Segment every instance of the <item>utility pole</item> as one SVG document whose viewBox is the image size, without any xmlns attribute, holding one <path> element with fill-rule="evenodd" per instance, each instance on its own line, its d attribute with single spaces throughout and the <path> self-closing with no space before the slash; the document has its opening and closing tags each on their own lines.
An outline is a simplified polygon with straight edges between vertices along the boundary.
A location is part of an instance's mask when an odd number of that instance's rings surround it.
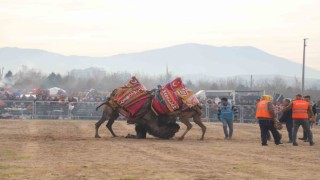
<svg viewBox="0 0 320 180">
<path fill-rule="evenodd" d="M 166 83 L 169 82 L 170 78 L 169 80 L 169 73 L 168 64 L 166 64 L 166 76 L 165 80 L 166 78 Z"/>
<path fill-rule="evenodd" d="M 252 91 L 253 85 L 253 76 L 251 74 L 250 84 L 250 88 Z"/>
<path fill-rule="evenodd" d="M 0 80 L 2 80 L 3 76 L 4 68 L 3 66 L 1 70 L 0 68 Z"/>
<path fill-rule="evenodd" d="M 303 51 L 303 60 L 302 75 L 302 94 L 304 94 L 304 89 L 305 75 L 305 51 L 307 44 L 306 46 L 306 42 L 307 38 L 302 39 L 304 40 Z"/>
</svg>

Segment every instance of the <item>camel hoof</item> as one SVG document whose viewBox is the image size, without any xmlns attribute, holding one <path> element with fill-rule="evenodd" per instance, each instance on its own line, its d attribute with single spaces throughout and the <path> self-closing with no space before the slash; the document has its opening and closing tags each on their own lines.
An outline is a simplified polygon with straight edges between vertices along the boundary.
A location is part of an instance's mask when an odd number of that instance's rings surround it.
<svg viewBox="0 0 320 180">
<path fill-rule="evenodd" d="M 184 137 L 181 137 L 177 139 L 180 141 L 184 140 Z"/>
<path fill-rule="evenodd" d="M 137 139 L 137 136 L 135 135 L 129 134 L 124 138 Z"/>
<path fill-rule="evenodd" d="M 203 138 L 198 139 L 201 141 L 202 141 L 205 139 Z"/>
<path fill-rule="evenodd" d="M 98 135 L 95 135 L 95 138 L 102 138 Z"/>
</svg>

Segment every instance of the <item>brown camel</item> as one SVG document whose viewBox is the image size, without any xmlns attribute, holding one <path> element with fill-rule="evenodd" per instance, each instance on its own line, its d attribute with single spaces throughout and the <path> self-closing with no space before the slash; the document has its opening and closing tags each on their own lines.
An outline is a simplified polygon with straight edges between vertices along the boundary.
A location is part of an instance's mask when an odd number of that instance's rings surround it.
<svg viewBox="0 0 320 180">
<path fill-rule="evenodd" d="M 157 120 L 158 118 L 155 113 L 151 109 L 149 106 L 147 113 L 137 121 L 141 124 L 148 126 L 147 130 L 149 134 L 162 138 L 167 139 L 172 138 L 179 129 L 175 125 L 160 126 Z M 183 134 L 178 140 L 183 140 L 185 136 L 192 127 L 192 125 L 189 120 L 189 118 L 193 118 L 193 121 L 201 127 L 202 131 L 202 135 L 200 139 L 203 141 L 206 130 L 206 126 L 202 123 L 201 118 L 201 111 L 199 106 L 195 106 L 194 108 L 191 108 L 185 111 L 176 112 L 168 116 L 175 118 L 178 117 L 181 122 L 187 126 L 187 128 Z M 108 103 L 104 103 L 97 107 L 97 109 L 101 107 L 103 108 L 103 114 L 101 118 L 95 125 L 95 131 L 96 129 L 95 138 L 99 138 L 98 130 L 101 125 L 108 119 L 107 128 L 111 133 L 113 137 L 117 137 L 112 128 L 114 121 L 118 118 L 119 114 L 120 108 L 114 110 Z M 143 134 L 142 137 L 146 137 Z"/>
<path fill-rule="evenodd" d="M 166 119 L 161 121 L 166 123 L 159 123 L 159 117 L 156 116 L 151 110 L 147 110 L 142 117 L 140 117 L 137 121 L 136 126 L 137 136 L 128 135 L 127 137 L 132 138 L 146 138 L 146 134 L 147 132 L 152 135 L 163 139 L 168 139 L 172 138 L 175 134 L 175 133 L 179 131 L 180 127 L 179 125 L 174 122 L 170 121 L 173 118 L 163 117 Z M 95 125 L 95 129 L 96 131 L 95 136 L 96 138 L 100 138 L 98 131 L 99 127 L 108 119 L 108 122 L 106 126 L 107 128 L 111 133 L 113 137 L 117 137 L 112 128 L 112 126 L 115 120 L 119 117 L 119 113 L 117 110 L 113 110 L 113 109 L 108 103 L 104 103 L 99 106 L 96 108 L 102 107 L 103 109 L 103 114 L 101 118 Z"/>
<path fill-rule="evenodd" d="M 176 115 L 178 116 L 180 121 L 187 126 L 187 128 L 183 134 L 179 139 L 179 140 L 183 140 L 185 136 L 192 127 L 193 126 L 188 119 L 193 118 L 193 121 L 198 125 L 199 125 L 202 131 L 202 134 L 200 140 L 204 140 L 204 136 L 206 131 L 206 126 L 202 123 L 201 118 L 201 111 L 200 106 L 196 105 L 198 106 L 196 106 L 185 111 L 182 111 Z"/>
</svg>

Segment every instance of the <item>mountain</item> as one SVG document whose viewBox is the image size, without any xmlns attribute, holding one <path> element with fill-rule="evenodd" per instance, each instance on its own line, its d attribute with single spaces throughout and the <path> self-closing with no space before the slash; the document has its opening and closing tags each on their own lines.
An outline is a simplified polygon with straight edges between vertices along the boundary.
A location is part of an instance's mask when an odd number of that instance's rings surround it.
<svg viewBox="0 0 320 180">
<path fill-rule="evenodd" d="M 168 65 L 169 71 L 177 75 L 189 77 L 220 77 L 242 75 L 276 75 L 292 77 L 301 77 L 301 64 L 296 63 L 284 58 L 278 57 L 253 47 L 218 47 L 206 45 L 194 44 L 183 44 L 176 46 L 136 53 L 124 54 L 106 57 L 66 56 L 41 50 L 33 49 L 8 48 L 10 47 L 0 48 L 0 59 L 1 65 L 5 67 L 5 72 L 8 70 L 16 71 L 20 66 L 25 65 L 42 71 L 48 73 L 53 72 L 57 72 L 65 74 L 74 69 L 85 69 L 91 67 L 97 67 L 105 69 L 108 72 L 114 72 L 123 71 L 135 73 L 139 72 L 153 75 L 164 74 Z M 306 67 L 306 77 L 319 79 L 320 75 L 320 71 Z"/>
</svg>

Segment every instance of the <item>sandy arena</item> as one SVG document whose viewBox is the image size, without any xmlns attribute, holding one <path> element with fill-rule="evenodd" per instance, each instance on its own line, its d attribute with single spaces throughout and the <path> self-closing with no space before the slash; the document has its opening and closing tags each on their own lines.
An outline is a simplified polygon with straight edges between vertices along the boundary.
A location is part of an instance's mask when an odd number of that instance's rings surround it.
<svg viewBox="0 0 320 180">
<path fill-rule="evenodd" d="M 183 141 L 178 141 L 176 136 L 173 140 L 160 140 L 150 136 L 145 140 L 127 139 L 123 137 L 129 133 L 134 133 L 134 126 L 119 121 L 114 124 L 114 130 L 120 137 L 113 139 L 103 124 L 100 130 L 101 139 L 94 139 L 94 127 L 95 121 L 36 120 L 0 120 L 0 179 L 126 179 L 320 179 L 320 127 L 313 127 L 315 146 L 311 147 L 306 143 L 299 141 L 299 147 L 294 147 L 290 144 L 276 145 L 270 142 L 268 147 L 261 147 L 260 142 L 258 125 L 248 124 L 235 124 L 234 140 L 224 140 L 222 128 L 220 123 L 206 123 L 207 131 L 204 141 L 199 141 L 201 130 L 196 124 Z M 287 142 L 287 134 L 285 128 L 281 131 L 283 135 L 283 142 Z M 177 133 L 178 137 L 186 127 L 181 125 L 182 129 Z M 299 137 L 301 137 L 302 129 L 300 128 Z"/>
</svg>

